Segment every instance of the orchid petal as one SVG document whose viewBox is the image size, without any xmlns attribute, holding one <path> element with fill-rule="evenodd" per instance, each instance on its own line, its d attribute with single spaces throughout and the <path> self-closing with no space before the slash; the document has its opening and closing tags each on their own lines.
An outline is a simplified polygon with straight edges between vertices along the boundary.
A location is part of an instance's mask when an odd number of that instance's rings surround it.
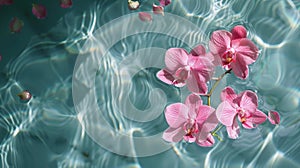
<svg viewBox="0 0 300 168">
<path fill-rule="evenodd" d="M 242 126 L 247 129 L 250 129 L 255 128 L 255 127 L 251 121 L 249 120 L 245 120 L 247 121 L 242 122 Z M 240 121 L 241 121 L 241 120 L 240 119 Z"/>
<path fill-rule="evenodd" d="M 145 21 L 148 22 L 152 21 L 152 17 L 151 14 L 144 12 L 139 12 L 139 17 L 141 21 Z"/>
<path fill-rule="evenodd" d="M 170 4 L 171 2 L 171 0 L 159 0 L 161 6 L 166 6 Z"/>
<path fill-rule="evenodd" d="M 47 14 L 47 10 L 46 9 L 43 5 L 37 4 L 33 4 L 32 7 L 32 13 L 39 19 L 43 19 L 45 18 Z"/>
<path fill-rule="evenodd" d="M 251 114 L 251 119 L 253 124 L 261 124 L 266 121 L 267 117 L 267 115 L 261 111 L 260 110 L 256 110 L 255 112 Z"/>
<path fill-rule="evenodd" d="M 248 39 L 244 38 L 245 39 L 241 39 L 232 41 L 232 45 L 234 46 L 238 46 L 235 48 L 236 52 L 236 57 L 243 61 L 240 61 L 247 65 L 252 64 L 254 62 L 255 62 L 258 57 L 259 51 L 255 44 L 253 42 Z"/>
<path fill-rule="evenodd" d="M 154 4 L 152 5 L 153 13 L 155 14 L 159 14 L 164 15 L 164 10 L 163 6 L 159 6 Z"/>
<path fill-rule="evenodd" d="M 233 102 L 234 100 L 237 96 L 237 95 L 233 89 L 234 88 L 232 88 L 228 86 L 227 88 L 226 86 L 226 88 L 222 90 L 221 95 L 220 94 L 221 101 Z"/>
<path fill-rule="evenodd" d="M 165 130 L 162 137 L 165 141 L 172 142 L 178 142 L 182 140 L 184 135 L 186 134 L 184 130 L 181 127 L 177 128 L 173 128 L 169 127 L 169 128 Z"/>
<path fill-rule="evenodd" d="M 225 101 L 224 101 L 220 103 L 216 110 L 216 115 L 218 119 L 223 125 L 227 126 L 231 126 L 233 123 L 237 113 L 236 111 L 237 110 L 233 108 L 229 102 Z"/>
<path fill-rule="evenodd" d="M 191 55 L 196 56 L 205 55 L 205 49 L 203 45 L 197 45 L 195 48 L 194 47 L 190 53 Z"/>
<path fill-rule="evenodd" d="M 241 108 L 251 113 L 255 113 L 257 109 L 258 103 L 258 99 L 256 93 L 253 92 L 249 90 L 247 90 L 243 92 L 238 95 L 239 102 L 238 103 Z"/>
<path fill-rule="evenodd" d="M 206 82 L 202 82 L 205 81 L 204 77 L 201 76 L 194 71 L 191 71 L 191 72 L 188 77 L 187 80 L 187 86 L 190 91 L 196 94 L 206 94 L 208 90 L 208 86 L 207 86 Z"/>
<path fill-rule="evenodd" d="M 215 141 L 212 135 L 209 133 L 207 136 L 206 140 L 202 141 L 199 140 L 195 142 L 200 146 L 207 147 L 208 147 L 212 146 L 215 142 Z"/>
<path fill-rule="evenodd" d="M 24 25 L 24 22 L 18 18 L 16 17 L 14 17 L 10 22 L 9 24 L 9 28 L 12 33 L 15 33 L 20 32 Z"/>
<path fill-rule="evenodd" d="M 237 57 L 235 62 L 231 63 L 232 71 L 233 69 L 234 74 L 241 79 L 245 79 L 247 78 L 249 73 L 248 72 L 249 70 L 247 64 L 244 63 L 243 60 L 242 60 L 238 57 Z"/>
<path fill-rule="evenodd" d="M 185 141 L 191 143 L 196 141 L 196 137 L 192 135 L 185 135 L 183 138 Z"/>
<path fill-rule="evenodd" d="M 244 38 L 248 37 L 247 36 L 247 31 L 245 27 L 241 25 L 239 25 L 235 26 L 231 31 L 232 35 L 232 40 Z"/>
<path fill-rule="evenodd" d="M 237 139 L 240 133 L 240 131 L 238 123 L 236 119 L 234 119 L 233 124 L 230 126 L 228 126 L 226 127 L 229 138 L 233 139 Z"/>
<path fill-rule="evenodd" d="M 189 110 L 187 106 L 181 103 L 174 103 L 176 104 L 172 104 L 166 107 L 165 112 L 165 116 L 166 120 L 170 127 L 175 128 L 176 128 L 183 124 L 188 118 L 188 114 Z"/>
<path fill-rule="evenodd" d="M 217 126 L 219 121 L 218 120 L 216 116 L 216 113 L 213 111 L 206 119 L 202 125 L 200 131 L 198 140 L 199 139 L 201 141 L 207 140 L 206 139 L 209 133 L 214 130 Z"/>
<path fill-rule="evenodd" d="M 209 106 L 205 105 L 200 105 L 202 106 L 199 106 L 198 110 L 198 114 L 196 119 L 197 123 L 201 124 L 200 125 L 204 124 L 209 117 L 214 113 L 215 109 Z"/>
<path fill-rule="evenodd" d="M 280 116 L 278 112 L 274 111 L 269 111 L 268 116 L 268 118 L 271 124 L 279 124 L 280 122 Z"/>
<path fill-rule="evenodd" d="M 165 55 L 165 62 L 167 70 L 173 74 L 180 68 L 186 66 L 187 64 L 188 59 L 188 55 L 186 51 L 184 49 L 178 48 L 172 48 L 168 49 Z"/>
<path fill-rule="evenodd" d="M 199 107 L 202 105 L 202 101 L 200 97 L 194 94 L 190 94 L 186 99 L 185 101 L 185 105 L 189 108 L 189 114 L 190 118 L 196 118 L 197 116 Z"/>
<path fill-rule="evenodd" d="M 230 32 L 223 30 L 217 30 L 219 31 L 214 31 L 211 36 L 211 38 L 209 44 L 210 51 L 214 54 L 222 55 L 227 49 L 231 47 L 231 42 L 232 34 Z"/>
<path fill-rule="evenodd" d="M 60 0 L 60 7 L 63 8 L 70 8 L 71 7 L 73 3 L 72 0 Z"/>
<path fill-rule="evenodd" d="M 159 79 L 163 82 L 167 84 L 172 85 L 174 80 L 176 79 L 171 75 L 173 74 L 170 74 L 167 70 L 163 69 L 159 71 L 156 75 L 158 79 Z"/>
</svg>

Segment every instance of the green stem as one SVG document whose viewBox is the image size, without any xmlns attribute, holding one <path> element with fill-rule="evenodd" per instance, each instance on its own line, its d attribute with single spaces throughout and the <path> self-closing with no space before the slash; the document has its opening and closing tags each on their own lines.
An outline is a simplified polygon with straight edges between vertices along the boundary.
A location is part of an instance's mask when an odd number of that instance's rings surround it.
<svg viewBox="0 0 300 168">
<path fill-rule="evenodd" d="M 228 69 L 230 70 L 225 71 L 216 81 L 207 95 L 208 101 L 208 106 L 211 106 L 211 96 L 213 92 L 216 88 L 222 79 L 226 74 L 230 73 L 232 69 Z"/>
<path fill-rule="evenodd" d="M 219 125 L 218 128 L 217 128 L 213 131 L 210 133 L 220 141 L 222 142 L 223 140 L 217 133 L 222 127 L 223 129 L 223 125 Z"/>
</svg>

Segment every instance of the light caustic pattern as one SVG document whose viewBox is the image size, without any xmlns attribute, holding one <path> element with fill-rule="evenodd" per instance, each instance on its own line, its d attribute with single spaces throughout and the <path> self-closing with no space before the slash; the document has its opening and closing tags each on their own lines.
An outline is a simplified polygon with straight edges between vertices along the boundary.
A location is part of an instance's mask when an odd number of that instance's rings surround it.
<svg viewBox="0 0 300 168">
<path fill-rule="evenodd" d="M 138 14 L 128 10 L 122 0 L 113 2 L 100 1 L 90 6 L 84 13 L 74 12 L 67 15 L 46 36 L 34 38 L 28 48 L 25 49 L 19 57 L 8 64 L 5 72 L 1 74 L 0 114 L 1 130 L 1 155 L 2 167 L 117 167 L 125 168 L 132 167 L 244 167 L 283 167 L 297 167 L 299 160 L 300 143 L 298 142 L 300 121 L 299 114 L 299 62 L 299 12 L 300 5 L 297 1 L 285 0 L 278 2 L 269 1 L 215 0 L 193 1 L 182 0 L 174 1 L 165 10 L 165 16 L 153 15 L 153 22 L 143 22 L 138 18 Z M 254 41 L 260 49 L 260 56 L 256 63 L 250 66 L 249 78 L 244 81 L 239 80 L 233 75 L 228 75 L 212 97 L 212 107 L 219 103 L 219 91 L 227 85 L 232 86 L 237 92 L 247 89 L 255 90 L 260 97 L 259 104 L 261 110 L 274 109 L 280 112 L 282 119 L 281 125 L 275 127 L 267 123 L 254 130 L 244 130 L 239 139 L 232 141 L 227 138 L 226 130 L 222 129 L 220 133 L 225 142 L 217 142 L 213 148 L 205 148 L 183 142 L 172 144 L 165 142 L 161 137 L 162 133 L 168 126 L 163 115 L 164 107 L 171 103 L 183 101 L 189 93 L 185 87 L 180 89 L 163 84 L 155 76 L 156 72 L 164 66 L 164 55 L 167 48 L 182 47 L 189 51 L 197 44 L 206 44 L 212 31 L 219 29 L 229 29 L 238 24 L 244 25 L 249 31 L 248 37 Z M 20 102 L 16 95 L 27 88 L 34 95 L 29 103 Z M 142 1 L 140 11 L 151 11 L 152 2 Z"/>
</svg>

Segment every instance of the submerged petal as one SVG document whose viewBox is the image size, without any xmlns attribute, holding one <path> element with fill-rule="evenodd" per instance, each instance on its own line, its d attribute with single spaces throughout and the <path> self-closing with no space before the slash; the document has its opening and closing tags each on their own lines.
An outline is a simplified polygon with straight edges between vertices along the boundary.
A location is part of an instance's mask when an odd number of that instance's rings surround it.
<svg viewBox="0 0 300 168">
<path fill-rule="evenodd" d="M 141 21 L 147 21 L 148 22 L 152 21 L 152 15 L 146 12 L 139 12 L 139 17 Z"/>
<path fill-rule="evenodd" d="M 180 127 L 188 118 L 188 114 L 189 110 L 187 106 L 181 103 L 175 103 L 166 107 L 165 112 L 165 116 L 166 120 L 170 127 L 175 128 Z"/>
<path fill-rule="evenodd" d="M 170 127 L 164 131 L 163 136 L 162 138 L 166 141 L 171 142 L 178 142 L 182 140 L 184 135 L 185 135 L 185 132 L 181 127 L 177 128 L 172 128 Z"/>
<path fill-rule="evenodd" d="M 248 37 L 247 36 L 247 31 L 245 27 L 241 25 L 239 25 L 235 26 L 231 31 L 232 35 L 232 40 L 244 38 Z"/>
<path fill-rule="evenodd" d="M 163 6 L 159 6 L 154 4 L 152 6 L 154 15 L 155 14 L 159 14 L 164 15 L 164 10 Z"/>
<path fill-rule="evenodd" d="M 280 122 L 280 116 L 278 112 L 274 111 L 269 111 L 268 116 L 268 118 L 271 124 L 279 124 Z"/>
<path fill-rule="evenodd" d="M 67 8 L 71 7 L 73 3 L 72 4 L 72 0 L 60 0 L 60 7 L 63 8 Z"/>
<path fill-rule="evenodd" d="M 47 10 L 46 9 L 43 5 L 37 4 L 33 4 L 32 7 L 32 13 L 39 19 L 43 19 L 45 18 L 47 14 Z"/>
<path fill-rule="evenodd" d="M 10 22 L 9 24 L 9 28 L 12 33 L 15 33 L 20 32 L 24 25 L 24 22 L 18 18 L 16 17 L 14 17 Z"/>
</svg>

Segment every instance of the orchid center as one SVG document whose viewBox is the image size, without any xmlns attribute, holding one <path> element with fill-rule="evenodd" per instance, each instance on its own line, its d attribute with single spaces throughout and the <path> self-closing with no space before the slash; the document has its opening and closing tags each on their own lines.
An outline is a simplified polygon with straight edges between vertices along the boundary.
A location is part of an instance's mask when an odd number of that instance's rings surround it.
<svg viewBox="0 0 300 168">
<path fill-rule="evenodd" d="M 199 132 L 197 123 L 194 121 L 189 120 L 184 126 L 184 128 L 183 128 L 186 133 L 184 137 L 185 141 L 190 142 L 195 142 L 196 138 L 195 134 L 196 135 Z"/>
<path fill-rule="evenodd" d="M 236 52 L 234 48 L 230 48 L 228 49 L 227 49 L 225 53 L 224 53 L 222 57 L 222 61 L 223 65 L 227 65 L 234 61 L 235 61 L 235 56 Z"/>
</svg>

